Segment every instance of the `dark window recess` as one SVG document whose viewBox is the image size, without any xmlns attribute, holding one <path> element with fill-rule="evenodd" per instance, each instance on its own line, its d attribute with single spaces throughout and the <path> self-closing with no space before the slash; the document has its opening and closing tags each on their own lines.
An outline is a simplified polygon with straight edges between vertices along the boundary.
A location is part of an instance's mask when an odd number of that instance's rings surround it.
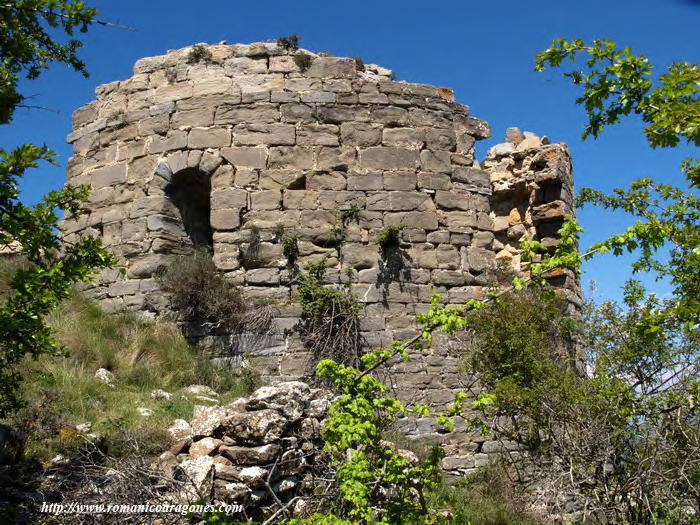
<svg viewBox="0 0 700 525">
<path fill-rule="evenodd" d="M 179 210 L 185 231 L 195 247 L 208 246 L 213 246 L 213 238 L 210 220 L 211 202 L 211 182 L 209 177 L 196 169 L 185 169 L 174 174 L 165 191 Z"/>
</svg>

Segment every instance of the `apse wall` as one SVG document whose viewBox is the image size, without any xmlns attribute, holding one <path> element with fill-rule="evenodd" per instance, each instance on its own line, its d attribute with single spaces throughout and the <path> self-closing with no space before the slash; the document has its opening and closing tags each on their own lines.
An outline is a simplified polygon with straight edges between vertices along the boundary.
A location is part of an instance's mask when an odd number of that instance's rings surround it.
<svg viewBox="0 0 700 525">
<path fill-rule="evenodd" d="M 154 276 L 160 267 L 199 244 L 210 245 L 217 268 L 241 287 L 249 301 L 265 300 L 277 305 L 272 329 L 266 334 L 223 334 L 189 331 L 212 356 L 237 367 L 245 358 L 268 381 L 306 376 L 313 358 L 295 330 L 301 313 L 292 273 L 283 252 L 282 234 L 296 236 L 299 248 L 298 267 L 326 258 L 328 283 L 347 283 L 364 305 L 360 329 L 368 347 L 376 347 L 416 333 L 415 315 L 425 310 L 433 293 L 440 293 L 448 304 L 483 297 L 491 270 L 501 258 L 520 271 L 517 243 L 524 232 L 555 247 L 557 226 L 571 207 L 571 166 L 566 146 L 511 129 L 507 142 L 491 149 L 482 167 L 475 157 L 475 142 L 490 136 L 488 123 L 470 115 L 469 107 L 456 103 L 451 89 L 394 81 L 390 70 L 351 59 L 287 50 L 274 43 L 198 45 L 137 61 L 131 78 L 97 87 L 95 100 L 74 112 L 68 182 L 92 186 L 88 215 L 62 225 L 67 236 L 98 235 L 119 258 L 121 267 L 104 272 L 86 292 L 109 310 L 133 309 L 157 316 L 167 311 L 167 302 Z M 448 349 L 437 347 L 418 354 L 402 371 L 397 387 L 404 397 L 443 408 L 465 381 Z M 402 245 L 388 253 L 375 243 L 380 231 L 389 226 L 399 226 Z M 300 52 L 312 58 L 307 69 L 297 57 Z M 577 284 L 561 281 L 576 293 Z"/>
</svg>

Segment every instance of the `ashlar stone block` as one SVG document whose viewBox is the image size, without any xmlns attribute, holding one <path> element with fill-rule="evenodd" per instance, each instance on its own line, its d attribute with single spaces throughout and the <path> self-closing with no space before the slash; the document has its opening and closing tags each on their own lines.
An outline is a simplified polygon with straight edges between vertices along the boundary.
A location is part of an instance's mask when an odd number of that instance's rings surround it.
<svg viewBox="0 0 700 525">
<path fill-rule="evenodd" d="M 266 147 L 231 147 L 227 148 L 223 148 L 221 151 L 222 156 L 231 164 L 235 166 L 242 166 L 254 168 L 265 168 L 267 163 L 268 151 Z"/>
<path fill-rule="evenodd" d="M 404 148 L 382 147 L 372 147 L 360 151 L 359 156 L 360 167 L 364 169 L 394 170 L 409 169 L 416 169 L 419 165 L 419 151 Z"/>
<path fill-rule="evenodd" d="M 281 204 L 282 194 L 280 190 L 274 189 L 276 190 L 265 190 L 251 193 L 251 209 L 256 210 L 269 210 L 278 209 Z"/>
<path fill-rule="evenodd" d="M 233 130 L 233 139 L 235 145 L 251 145 L 255 146 L 262 145 L 294 145 L 296 140 L 295 127 L 290 124 L 267 124 L 248 123 L 235 126 Z"/>
<path fill-rule="evenodd" d="M 231 146 L 231 133 L 228 129 L 222 128 L 213 128 L 209 129 L 195 128 L 190 131 L 188 138 L 188 147 L 200 149 L 209 148 L 221 148 Z"/>
</svg>

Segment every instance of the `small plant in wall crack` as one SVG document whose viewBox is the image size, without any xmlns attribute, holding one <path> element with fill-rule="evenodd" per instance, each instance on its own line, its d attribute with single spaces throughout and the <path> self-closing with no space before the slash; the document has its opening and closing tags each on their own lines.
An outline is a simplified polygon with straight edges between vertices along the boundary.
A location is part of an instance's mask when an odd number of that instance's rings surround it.
<svg viewBox="0 0 700 525">
<path fill-rule="evenodd" d="M 283 253 L 289 265 L 294 265 L 298 257 L 299 253 L 298 241 L 296 236 L 286 234 L 283 235 L 281 240 L 283 249 Z"/>
<path fill-rule="evenodd" d="M 389 225 L 391 226 L 386 226 L 379 231 L 374 242 L 384 250 L 400 246 L 400 238 L 402 227 L 395 225 Z"/>
<path fill-rule="evenodd" d="M 300 36 L 295 34 L 284 36 L 278 37 L 276 41 L 279 46 L 285 50 L 294 52 L 298 49 L 299 45 Z"/>
<path fill-rule="evenodd" d="M 337 215 L 341 222 L 345 228 L 350 221 L 359 222 L 361 210 L 357 204 L 353 202 L 350 204 L 349 208 L 345 209 L 338 210 Z"/>
<path fill-rule="evenodd" d="M 357 71 L 365 71 L 365 64 L 362 58 L 358 57 L 351 57 L 355 62 Z"/>
<path fill-rule="evenodd" d="M 203 62 L 208 62 L 212 59 L 212 55 L 205 45 L 201 44 L 197 44 L 192 47 L 187 57 L 187 64 L 193 64 Z"/>
<path fill-rule="evenodd" d="M 294 57 L 294 61 L 296 65 L 302 73 L 308 70 L 311 65 L 313 61 L 312 56 L 307 53 L 303 52 L 298 52 Z"/>
</svg>

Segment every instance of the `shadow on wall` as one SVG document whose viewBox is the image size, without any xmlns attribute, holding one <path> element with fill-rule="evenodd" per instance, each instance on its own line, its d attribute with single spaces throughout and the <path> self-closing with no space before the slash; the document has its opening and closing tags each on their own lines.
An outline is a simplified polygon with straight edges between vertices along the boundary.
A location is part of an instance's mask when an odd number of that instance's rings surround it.
<svg viewBox="0 0 700 525">
<path fill-rule="evenodd" d="M 166 193 L 178 209 L 187 235 L 195 248 L 213 246 L 213 235 L 210 221 L 211 205 L 211 184 L 210 177 L 195 168 L 187 168 L 174 174 L 170 182 L 165 189 Z"/>
</svg>

